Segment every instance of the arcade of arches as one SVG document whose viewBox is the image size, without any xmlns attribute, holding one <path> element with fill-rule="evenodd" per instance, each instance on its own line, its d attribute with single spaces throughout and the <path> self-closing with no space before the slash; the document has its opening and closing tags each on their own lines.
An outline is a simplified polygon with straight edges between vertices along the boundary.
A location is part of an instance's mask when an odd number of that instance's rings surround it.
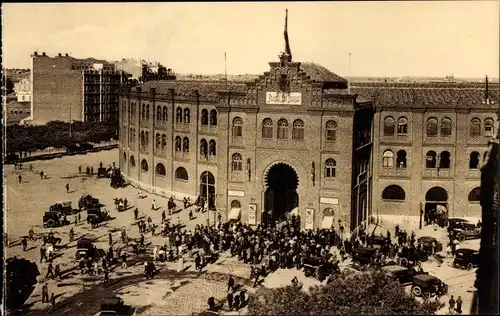
<svg viewBox="0 0 500 316">
<path fill-rule="evenodd" d="M 263 221 L 279 221 L 285 218 L 287 214 L 297 208 L 299 200 L 297 190 L 299 182 L 297 173 L 290 165 L 283 163 L 277 163 L 270 167 L 265 178 L 266 182 L 266 189 L 264 199 L 264 206 L 265 212 L 263 215 Z"/>
</svg>

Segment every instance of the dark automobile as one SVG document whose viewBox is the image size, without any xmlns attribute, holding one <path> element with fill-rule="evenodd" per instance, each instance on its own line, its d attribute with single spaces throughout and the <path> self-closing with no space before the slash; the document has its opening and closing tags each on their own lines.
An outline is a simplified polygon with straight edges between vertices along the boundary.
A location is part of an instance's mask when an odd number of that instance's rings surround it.
<svg viewBox="0 0 500 316">
<path fill-rule="evenodd" d="M 453 266 L 456 267 L 464 267 L 469 270 L 478 266 L 479 256 L 479 251 L 470 249 L 459 249 L 455 252 L 455 256 L 453 262 Z"/>
<path fill-rule="evenodd" d="M 124 303 L 122 299 L 118 297 L 107 297 L 109 298 L 105 298 L 101 299 L 100 310 L 100 315 L 102 316 L 115 315 L 119 315 L 123 313 L 124 311 Z"/>
<path fill-rule="evenodd" d="M 379 236 L 373 235 L 375 236 L 372 236 L 368 237 L 368 241 L 371 245 L 375 246 L 380 247 L 388 243 L 389 239 L 387 237 Z"/>
<path fill-rule="evenodd" d="M 378 249 L 374 248 L 371 248 L 361 247 L 359 248 L 353 249 L 352 254 L 352 262 L 353 266 L 358 267 L 359 267 L 363 265 L 373 264 L 378 260 L 376 260 L 378 256 Z"/>
<path fill-rule="evenodd" d="M 69 221 L 65 221 L 64 218 L 63 214 L 59 212 L 54 212 L 48 211 L 50 212 L 45 212 L 43 216 L 43 226 L 44 228 L 49 227 L 57 227 L 67 225 L 69 224 Z"/>
<path fill-rule="evenodd" d="M 115 169 L 112 174 L 111 177 L 110 186 L 113 188 L 120 188 L 125 186 L 125 180 L 123 176 L 121 174 L 120 169 Z"/>
<path fill-rule="evenodd" d="M 436 238 L 428 236 L 424 236 L 417 239 L 417 242 L 422 244 L 423 248 L 426 249 L 431 247 L 434 242 L 435 249 L 435 252 L 439 252 L 443 250 L 443 246 L 442 243 L 438 242 Z"/>
<path fill-rule="evenodd" d="M 59 201 L 61 202 L 57 202 L 49 207 L 49 211 L 54 212 L 59 212 L 66 215 L 72 214 L 73 210 L 72 209 L 72 202 L 70 201 Z"/>
<path fill-rule="evenodd" d="M 471 224 L 468 220 L 459 218 L 449 218 L 448 221 L 448 228 L 450 229 L 463 228 L 465 224 Z"/>
<path fill-rule="evenodd" d="M 101 205 L 98 198 L 94 198 L 90 195 L 85 195 L 80 198 L 78 202 L 78 206 L 81 211 L 81 209 L 96 208 L 100 208 Z"/>
<path fill-rule="evenodd" d="M 99 167 L 97 173 L 97 177 L 100 178 L 109 178 L 109 176 L 108 169 L 103 167 Z"/>
<path fill-rule="evenodd" d="M 420 296 L 428 298 L 435 295 L 441 296 L 447 293 L 448 287 L 446 284 L 436 277 L 428 274 L 422 273 L 424 274 L 418 274 L 413 276 L 411 291 L 414 296 L 420 297 Z"/>
<path fill-rule="evenodd" d="M 412 266 L 418 262 L 424 262 L 428 260 L 428 254 L 423 250 L 419 250 L 415 248 L 413 248 L 403 247 L 402 251 L 398 253 L 398 261 L 400 265 L 408 267 L 408 266 Z"/>
<path fill-rule="evenodd" d="M 105 211 L 101 211 L 101 209 L 99 208 L 87 208 L 87 220 L 94 223 L 101 223 L 110 219 L 109 213 Z"/>
<path fill-rule="evenodd" d="M 72 154 L 83 153 L 87 151 L 91 150 L 95 147 L 91 144 L 89 143 L 77 143 L 75 144 L 71 144 L 66 146 L 67 153 Z"/>
<path fill-rule="evenodd" d="M 85 257 L 93 257 L 95 248 L 91 240 L 87 238 L 83 238 L 79 240 L 78 239 L 77 246 L 76 255 L 75 255 L 77 260 L 78 260 Z"/>
<path fill-rule="evenodd" d="M 326 262 L 320 258 L 314 257 L 310 257 L 305 259 L 302 266 L 303 266 L 306 277 L 316 277 L 320 281 L 322 281 L 329 275 L 333 272 L 333 264 Z"/>
<path fill-rule="evenodd" d="M 412 282 L 414 273 L 414 270 L 400 265 L 387 265 L 381 268 L 381 269 L 385 274 L 385 275 L 401 284 L 407 284 Z"/>
<path fill-rule="evenodd" d="M 481 228 L 479 228 L 472 224 L 467 224 L 462 228 L 458 228 L 451 230 L 451 234 L 457 239 L 461 242 L 465 241 L 467 239 L 476 239 L 481 238 Z"/>
</svg>

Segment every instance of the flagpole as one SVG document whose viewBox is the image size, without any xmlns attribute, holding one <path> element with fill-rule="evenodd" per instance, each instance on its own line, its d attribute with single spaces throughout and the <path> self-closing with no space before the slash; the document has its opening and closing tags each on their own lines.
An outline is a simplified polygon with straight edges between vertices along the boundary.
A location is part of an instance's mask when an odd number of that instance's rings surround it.
<svg viewBox="0 0 500 316">
<path fill-rule="evenodd" d="M 349 72 L 348 77 L 349 75 L 348 80 L 348 91 L 350 94 L 350 89 L 351 73 L 351 52 L 349 52 L 349 70 L 348 70 Z"/>
<path fill-rule="evenodd" d="M 226 51 L 224 54 L 225 70 L 225 77 L 224 77 L 227 84 L 227 60 Z"/>
</svg>

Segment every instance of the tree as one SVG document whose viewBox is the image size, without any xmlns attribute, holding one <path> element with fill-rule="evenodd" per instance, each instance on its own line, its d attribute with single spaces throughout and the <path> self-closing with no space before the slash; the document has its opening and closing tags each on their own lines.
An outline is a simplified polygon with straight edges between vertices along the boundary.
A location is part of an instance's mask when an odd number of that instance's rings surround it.
<svg viewBox="0 0 500 316">
<path fill-rule="evenodd" d="M 298 290 L 296 287 L 290 286 L 274 289 L 267 289 L 264 294 L 258 292 L 250 297 L 249 314 L 254 315 L 418 315 L 431 315 L 444 305 L 433 300 L 420 303 L 410 294 L 405 293 L 404 288 L 398 283 L 389 279 L 380 270 L 360 273 L 344 272 L 336 276 L 329 284 L 311 287 L 308 292 Z"/>
</svg>

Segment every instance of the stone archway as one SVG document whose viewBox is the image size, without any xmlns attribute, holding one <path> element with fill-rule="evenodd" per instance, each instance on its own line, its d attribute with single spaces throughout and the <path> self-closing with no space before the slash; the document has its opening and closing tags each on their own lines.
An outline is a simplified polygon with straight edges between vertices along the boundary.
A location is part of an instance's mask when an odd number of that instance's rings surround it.
<svg viewBox="0 0 500 316">
<path fill-rule="evenodd" d="M 204 202 L 208 200 L 208 208 L 211 209 L 215 209 L 215 196 L 216 192 L 215 183 L 215 178 L 212 173 L 208 171 L 204 171 L 200 177 L 200 194 L 202 197 Z"/>
<path fill-rule="evenodd" d="M 442 218 L 448 218 L 448 193 L 443 187 L 436 186 L 429 189 L 426 193 L 425 197 L 426 201 L 425 206 L 425 214 L 429 214 L 433 218 L 441 217 Z"/>
<path fill-rule="evenodd" d="M 287 214 L 299 206 L 299 197 L 297 191 L 299 183 L 297 172 L 289 165 L 285 163 L 276 163 L 269 168 L 265 176 L 265 180 L 266 188 L 264 196 L 264 210 L 265 210 L 263 222 L 275 223 L 275 221 L 281 221 L 285 219 Z"/>
</svg>

